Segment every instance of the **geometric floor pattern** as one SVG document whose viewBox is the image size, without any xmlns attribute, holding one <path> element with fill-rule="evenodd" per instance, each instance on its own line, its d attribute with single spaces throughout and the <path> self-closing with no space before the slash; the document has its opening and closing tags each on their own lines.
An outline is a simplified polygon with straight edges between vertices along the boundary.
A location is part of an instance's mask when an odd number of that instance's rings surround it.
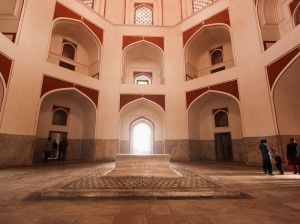
<svg viewBox="0 0 300 224">
<path fill-rule="evenodd" d="M 75 181 L 64 186 L 63 189 L 186 189 L 184 190 L 192 189 L 213 188 L 215 189 L 221 187 L 216 184 L 207 180 L 200 176 L 187 170 L 181 169 L 175 170 L 182 174 L 182 177 L 141 177 L 123 176 L 119 177 L 105 176 L 109 169 L 102 168 Z"/>
</svg>

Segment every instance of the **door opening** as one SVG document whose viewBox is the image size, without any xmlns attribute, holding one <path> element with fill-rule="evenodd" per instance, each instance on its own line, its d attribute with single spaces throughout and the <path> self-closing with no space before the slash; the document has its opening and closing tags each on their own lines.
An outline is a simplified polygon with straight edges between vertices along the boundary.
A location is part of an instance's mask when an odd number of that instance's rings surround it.
<svg viewBox="0 0 300 224">
<path fill-rule="evenodd" d="M 63 139 L 67 139 L 67 134 L 69 133 L 65 132 L 51 131 L 49 131 L 49 136 L 47 136 L 52 138 L 52 142 L 55 141 L 58 145 L 57 149 L 53 149 L 52 147 L 51 155 L 50 159 L 54 160 L 58 159 L 58 152 L 59 142 Z"/>
<path fill-rule="evenodd" d="M 135 155 L 144 154 L 152 154 L 153 140 L 153 129 L 152 125 L 144 120 L 141 120 L 131 126 L 131 151 L 130 149 L 131 154 L 137 154 Z"/>
<path fill-rule="evenodd" d="M 215 140 L 216 158 L 218 160 L 233 160 L 232 146 L 231 133 L 229 132 L 225 132 L 227 133 L 215 133 Z"/>
</svg>

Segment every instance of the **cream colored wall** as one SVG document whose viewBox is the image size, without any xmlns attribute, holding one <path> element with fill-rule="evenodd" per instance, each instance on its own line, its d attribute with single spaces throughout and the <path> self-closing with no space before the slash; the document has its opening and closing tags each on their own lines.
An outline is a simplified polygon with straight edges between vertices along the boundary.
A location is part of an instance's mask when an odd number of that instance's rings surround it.
<svg viewBox="0 0 300 224">
<path fill-rule="evenodd" d="M 277 43 L 265 52 L 262 51 L 258 22 L 252 0 L 219 0 L 212 5 L 191 16 L 186 20 L 173 27 L 140 27 L 110 24 L 114 23 L 122 23 L 123 4 L 113 7 L 117 0 L 107 1 L 107 16 L 105 20 L 94 13 L 90 13 L 90 9 L 75 1 L 71 5 L 69 0 L 58 0 L 104 29 L 104 33 L 101 66 L 101 80 L 96 80 L 76 72 L 69 71 L 47 62 L 48 48 L 50 41 L 55 0 L 44 1 L 41 5 L 39 0 L 27 0 L 24 17 L 21 22 L 20 35 L 15 45 L 0 34 L 0 51 L 5 53 L 15 61 L 3 113 L 3 117 L 0 129 L 1 133 L 27 135 L 36 135 L 35 129 L 38 116 L 40 95 L 43 74 L 92 88 L 100 91 L 99 106 L 97 111 L 96 134 L 97 139 L 119 139 L 118 129 L 119 105 L 120 94 L 158 94 L 165 95 L 166 105 L 165 115 L 166 125 L 165 139 L 188 139 L 188 127 L 186 106 L 186 92 L 197 89 L 237 79 L 238 83 L 241 106 L 241 115 L 244 137 L 267 136 L 276 134 L 276 127 L 269 93 L 268 84 L 264 67 L 293 47 L 299 44 L 300 28 L 298 27 L 289 32 Z M 193 26 L 227 8 L 229 8 L 233 54 L 236 66 L 221 72 L 185 82 L 184 61 L 182 38 L 182 33 Z M 141 36 L 164 36 L 164 65 L 165 85 L 137 86 L 121 84 L 122 68 L 122 35 Z"/>
<path fill-rule="evenodd" d="M 1 0 L 0 15 L 0 32 L 12 33 L 16 33 L 16 32 L 18 29 L 19 20 L 20 18 L 23 1 L 24 0 Z"/>
<path fill-rule="evenodd" d="M 124 24 L 124 10 L 125 6 L 124 4 L 124 0 L 110 0 L 108 1 L 106 0 L 105 17 L 108 21 L 110 21 L 115 24 Z"/>
</svg>

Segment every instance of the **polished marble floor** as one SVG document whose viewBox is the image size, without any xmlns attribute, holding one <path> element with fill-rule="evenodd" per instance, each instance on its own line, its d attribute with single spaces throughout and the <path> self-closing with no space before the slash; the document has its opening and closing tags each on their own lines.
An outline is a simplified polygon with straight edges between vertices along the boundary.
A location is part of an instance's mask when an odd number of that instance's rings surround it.
<svg viewBox="0 0 300 224">
<path fill-rule="evenodd" d="M 263 174 L 260 167 L 252 167 L 234 164 L 210 163 L 201 162 L 197 163 L 173 163 L 172 167 L 176 169 L 183 169 L 201 177 L 218 186 L 241 192 L 243 197 L 210 197 L 188 198 L 141 198 L 109 198 L 105 199 L 95 198 L 41 198 L 39 193 L 56 186 L 73 186 L 71 184 L 88 176 L 92 176 L 96 171 L 113 168 L 114 163 L 101 163 L 57 164 L 51 163 L 31 166 L 5 169 L 0 170 L 0 224 L 7 224 L 83 224 L 136 224 L 164 224 L 179 223 L 184 224 L 195 223 L 216 224 L 271 223 L 298 224 L 300 219 L 300 175 L 287 170 L 285 175 L 270 176 Z"/>
</svg>

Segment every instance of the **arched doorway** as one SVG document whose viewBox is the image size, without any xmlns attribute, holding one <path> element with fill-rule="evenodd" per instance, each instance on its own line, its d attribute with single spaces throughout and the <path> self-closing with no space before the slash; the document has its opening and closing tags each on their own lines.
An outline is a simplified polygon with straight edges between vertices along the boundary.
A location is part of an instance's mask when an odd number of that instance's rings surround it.
<svg viewBox="0 0 300 224">
<path fill-rule="evenodd" d="M 144 98 L 139 99 L 131 102 L 126 105 L 122 108 L 120 112 L 119 135 L 120 137 L 118 154 L 165 154 L 164 144 L 165 120 L 165 115 L 163 109 L 157 104 L 151 101 Z M 145 149 L 136 150 L 132 148 L 134 147 L 140 148 L 140 145 L 147 146 Z"/>
<path fill-rule="evenodd" d="M 190 154 L 191 160 L 231 160 L 245 162 L 245 150 L 243 146 L 243 135 L 239 103 L 232 96 L 219 92 L 209 91 L 195 100 L 188 108 L 188 124 L 190 147 Z"/>
<path fill-rule="evenodd" d="M 186 81 L 204 76 L 224 70 L 230 68 L 234 66 L 234 61 L 232 44 L 230 30 L 228 26 L 222 25 L 209 25 L 202 28 L 189 40 L 186 46 L 184 51 L 185 57 L 185 67 Z"/>
<path fill-rule="evenodd" d="M 122 67 L 123 73 L 121 78 L 123 84 L 140 84 L 135 82 L 135 77 L 141 73 L 145 74 L 151 78 L 151 85 L 159 85 L 164 84 L 163 63 L 163 53 L 161 49 L 155 45 L 146 41 L 139 41 L 139 42 L 132 44 L 124 49 L 123 54 Z"/>
<path fill-rule="evenodd" d="M 130 150 L 130 154 L 152 154 L 153 152 L 153 124 L 147 120 L 143 118 L 142 118 L 132 123 L 131 127 L 131 131 L 130 146 L 131 144 Z"/>
<path fill-rule="evenodd" d="M 282 74 L 279 78 L 274 87 L 273 94 L 273 101 L 275 110 L 278 132 L 281 138 L 282 142 L 282 148 L 285 149 L 286 145 L 289 141 L 289 137 L 294 137 L 298 142 L 300 139 L 300 119 L 299 115 L 300 105 L 300 95 L 298 91 L 300 80 L 299 72 L 300 68 L 300 56 L 298 56 L 288 67 Z"/>
<path fill-rule="evenodd" d="M 89 98 L 75 89 L 61 89 L 53 92 L 51 92 L 42 98 L 40 108 L 36 133 L 37 138 L 33 158 L 33 162 L 41 162 L 45 143 L 46 143 L 48 137 L 52 137 L 52 141 L 56 140 L 57 144 L 61 139 L 67 139 L 68 143 L 68 146 L 66 154 L 66 160 L 92 160 L 94 157 L 94 150 L 93 143 L 95 136 L 96 112 L 95 106 Z M 51 159 L 56 160 L 57 156 L 54 151 L 54 155 L 51 155 Z"/>
</svg>

